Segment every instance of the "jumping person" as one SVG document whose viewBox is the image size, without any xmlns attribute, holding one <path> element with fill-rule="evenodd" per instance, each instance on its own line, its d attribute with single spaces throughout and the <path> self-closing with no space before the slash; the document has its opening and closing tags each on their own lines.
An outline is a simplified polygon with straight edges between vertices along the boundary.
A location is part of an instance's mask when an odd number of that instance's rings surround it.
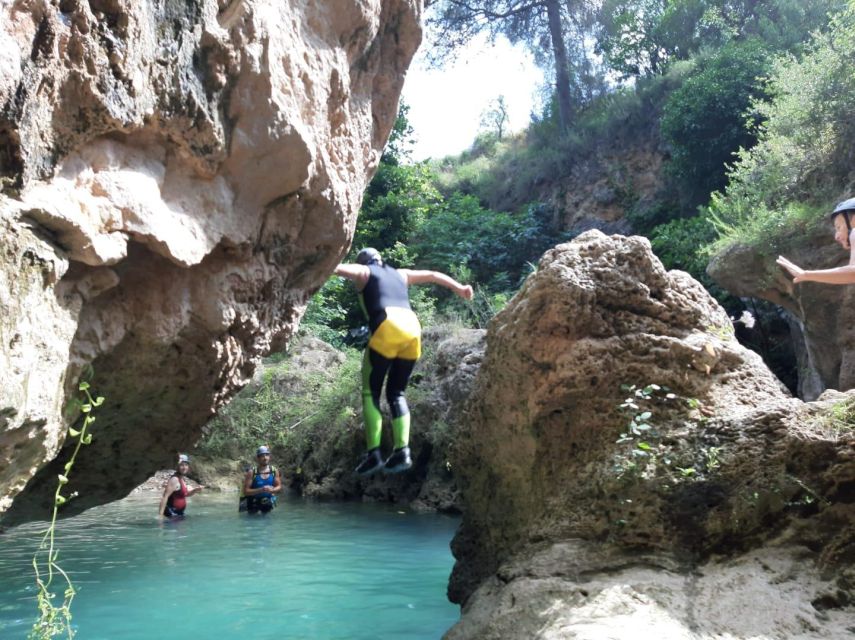
<svg viewBox="0 0 855 640">
<path fill-rule="evenodd" d="M 776 262 L 793 276 L 793 283 L 810 281 L 831 284 L 851 284 L 855 283 L 855 230 L 852 217 L 855 213 L 855 197 L 839 202 L 830 216 L 835 228 L 835 241 L 839 243 L 843 249 L 850 252 L 849 263 L 844 266 L 830 269 L 816 270 L 806 270 L 799 267 L 783 256 L 779 256 Z"/>
<path fill-rule="evenodd" d="M 183 516 L 187 503 L 186 498 L 202 490 L 204 486 L 200 485 L 196 488 L 188 489 L 186 485 L 185 479 L 190 467 L 189 455 L 179 454 L 177 470 L 169 479 L 165 487 L 160 503 L 158 513 L 161 516 L 169 518 Z"/>
<path fill-rule="evenodd" d="M 245 501 L 241 500 L 241 507 L 245 506 L 246 510 L 250 513 L 269 513 L 276 504 L 277 498 L 276 494 L 280 492 L 282 487 L 280 475 L 275 467 L 270 464 L 271 456 L 270 449 L 266 446 L 260 446 L 257 450 L 257 467 L 247 470 L 244 481 L 243 494 Z"/>
<path fill-rule="evenodd" d="M 412 466 L 409 444 L 410 416 L 404 393 L 413 368 L 421 353 L 421 326 L 409 303 L 408 286 L 432 283 L 448 288 L 464 299 L 471 300 L 474 290 L 439 271 L 396 269 L 385 264 L 379 252 L 372 248 L 364 248 L 359 253 L 354 264 L 339 264 L 334 273 L 353 281 L 359 293 L 360 302 L 369 323 L 370 337 L 363 359 L 362 370 L 363 413 L 367 452 L 355 472 L 363 476 L 382 469 L 390 473 L 402 472 Z M 382 418 L 380 407 L 381 391 L 385 380 L 386 396 L 392 415 L 394 450 L 384 463 L 380 449 Z"/>
</svg>

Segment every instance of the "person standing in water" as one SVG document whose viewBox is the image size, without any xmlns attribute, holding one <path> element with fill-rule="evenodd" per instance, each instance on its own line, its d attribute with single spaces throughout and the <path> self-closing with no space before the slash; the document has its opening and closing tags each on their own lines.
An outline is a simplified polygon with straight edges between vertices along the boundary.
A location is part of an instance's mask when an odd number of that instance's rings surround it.
<svg viewBox="0 0 855 640">
<path fill-rule="evenodd" d="M 177 470 L 169 479 L 165 487 L 160 503 L 158 512 L 159 516 L 170 518 L 184 515 L 187 503 L 186 498 L 202 490 L 204 486 L 200 485 L 196 488 L 190 489 L 186 486 L 185 478 L 190 468 L 189 456 L 181 453 L 178 458 Z"/>
<path fill-rule="evenodd" d="M 822 283 L 842 285 L 855 283 L 855 249 L 852 244 L 855 239 L 855 230 L 852 218 L 855 213 L 855 197 L 839 202 L 830 215 L 835 231 L 835 241 L 839 243 L 843 249 L 849 251 L 850 255 L 849 263 L 844 266 L 830 269 L 814 270 L 806 270 L 796 265 L 783 256 L 779 256 L 776 262 L 793 276 L 793 282 L 797 283 L 810 281 Z"/>
<path fill-rule="evenodd" d="M 409 443 L 410 416 L 404 393 L 415 364 L 421 354 L 421 326 L 409 303 L 408 286 L 422 284 L 437 284 L 453 291 L 464 300 L 472 300 L 473 289 L 440 272 L 424 270 L 396 269 L 385 264 L 380 253 L 374 248 L 364 248 L 358 253 L 355 264 L 343 263 L 336 267 L 335 274 L 351 280 L 358 290 L 361 306 L 369 322 L 370 338 L 363 357 L 362 372 L 363 413 L 367 452 L 356 469 L 357 474 L 366 475 L 381 470 L 394 474 L 409 469 L 412 465 Z M 384 380 L 386 384 L 386 396 L 392 415 L 394 450 L 385 463 L 380 450 L 382 426 L 380 399 Z"/>
<path fill-rule="evenodd" d="M 247 471 L 244 479 L 243 494 L 246 500 L 245 504 L 246 510 L 250 513 L 269 513 L 276 504 L 277 495 L 282 489 L 281 479 L 277 469 L 270 464 L 271 458 L 270 448 L 262 445 L 256 450 L 257 466 Z"/>
</svg>

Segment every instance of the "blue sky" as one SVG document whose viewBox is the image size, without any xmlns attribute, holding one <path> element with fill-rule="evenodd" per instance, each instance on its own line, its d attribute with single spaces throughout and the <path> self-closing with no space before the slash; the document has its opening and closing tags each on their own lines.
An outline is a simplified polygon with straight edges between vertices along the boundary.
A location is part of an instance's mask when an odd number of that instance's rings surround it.
<svg viewBox="0 0 855 640">
<path fill-rule="evenodd" d="M 522 47 L 513 47 L 504 39 L 491 46 L 484 38 L 478 38 L 458 54 L 454 64 L 449 63 L 441 70 L 429 69 L 420 50 L 407 73 L 402 98 L 410 106 L 409 120 L 415 131 L 415 142 L 412 156 L 414 160 L 460 153 L 471 145 L 480 128 L 481 114 L 499 95 L 504 95 L 510 114 L 510 130 L 517 131 L 528 125 L 532 109 L 537 107 L 536 89 L 542 84 L 542 72 L 535 66 L 531 57 Z"/>
</svg>

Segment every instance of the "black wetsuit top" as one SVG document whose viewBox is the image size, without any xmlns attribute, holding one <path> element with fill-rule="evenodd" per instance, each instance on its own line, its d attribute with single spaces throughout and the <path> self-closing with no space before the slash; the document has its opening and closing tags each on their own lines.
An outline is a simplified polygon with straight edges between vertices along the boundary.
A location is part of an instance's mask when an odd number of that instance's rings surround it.
<svg viewBox="0 0 855 640">
<path fill-rule="evenodd" d="M 363 309 L 368 318 L 370 330 L 373 334 L 386 317 L 385 308 L 392 307 L 411 309 L 408 296 L 407 285 L 402 275 L 394 268 L 387 265 L 369 264 L 370 275 L 367 283 L 360 295 Z"/>
</svg>

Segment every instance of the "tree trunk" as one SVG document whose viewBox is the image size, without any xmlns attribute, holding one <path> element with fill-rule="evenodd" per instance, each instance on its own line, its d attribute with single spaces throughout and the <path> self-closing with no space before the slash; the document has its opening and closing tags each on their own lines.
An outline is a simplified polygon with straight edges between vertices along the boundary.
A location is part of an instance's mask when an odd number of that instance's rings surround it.
<svg viewBox="0 0 855 640">
<path fill-rule="evenodd" d="M 558 106 L 559 126 L 562 131 L 569 130 L 572 118 L 572 103 L 570 89 L 570 72 L 566 49 L 564 41 L 561 20 L 561 11 L 559 0 L 546 0 L 548 21 L 556 72 L 556 89 Z"/>
</svg>

